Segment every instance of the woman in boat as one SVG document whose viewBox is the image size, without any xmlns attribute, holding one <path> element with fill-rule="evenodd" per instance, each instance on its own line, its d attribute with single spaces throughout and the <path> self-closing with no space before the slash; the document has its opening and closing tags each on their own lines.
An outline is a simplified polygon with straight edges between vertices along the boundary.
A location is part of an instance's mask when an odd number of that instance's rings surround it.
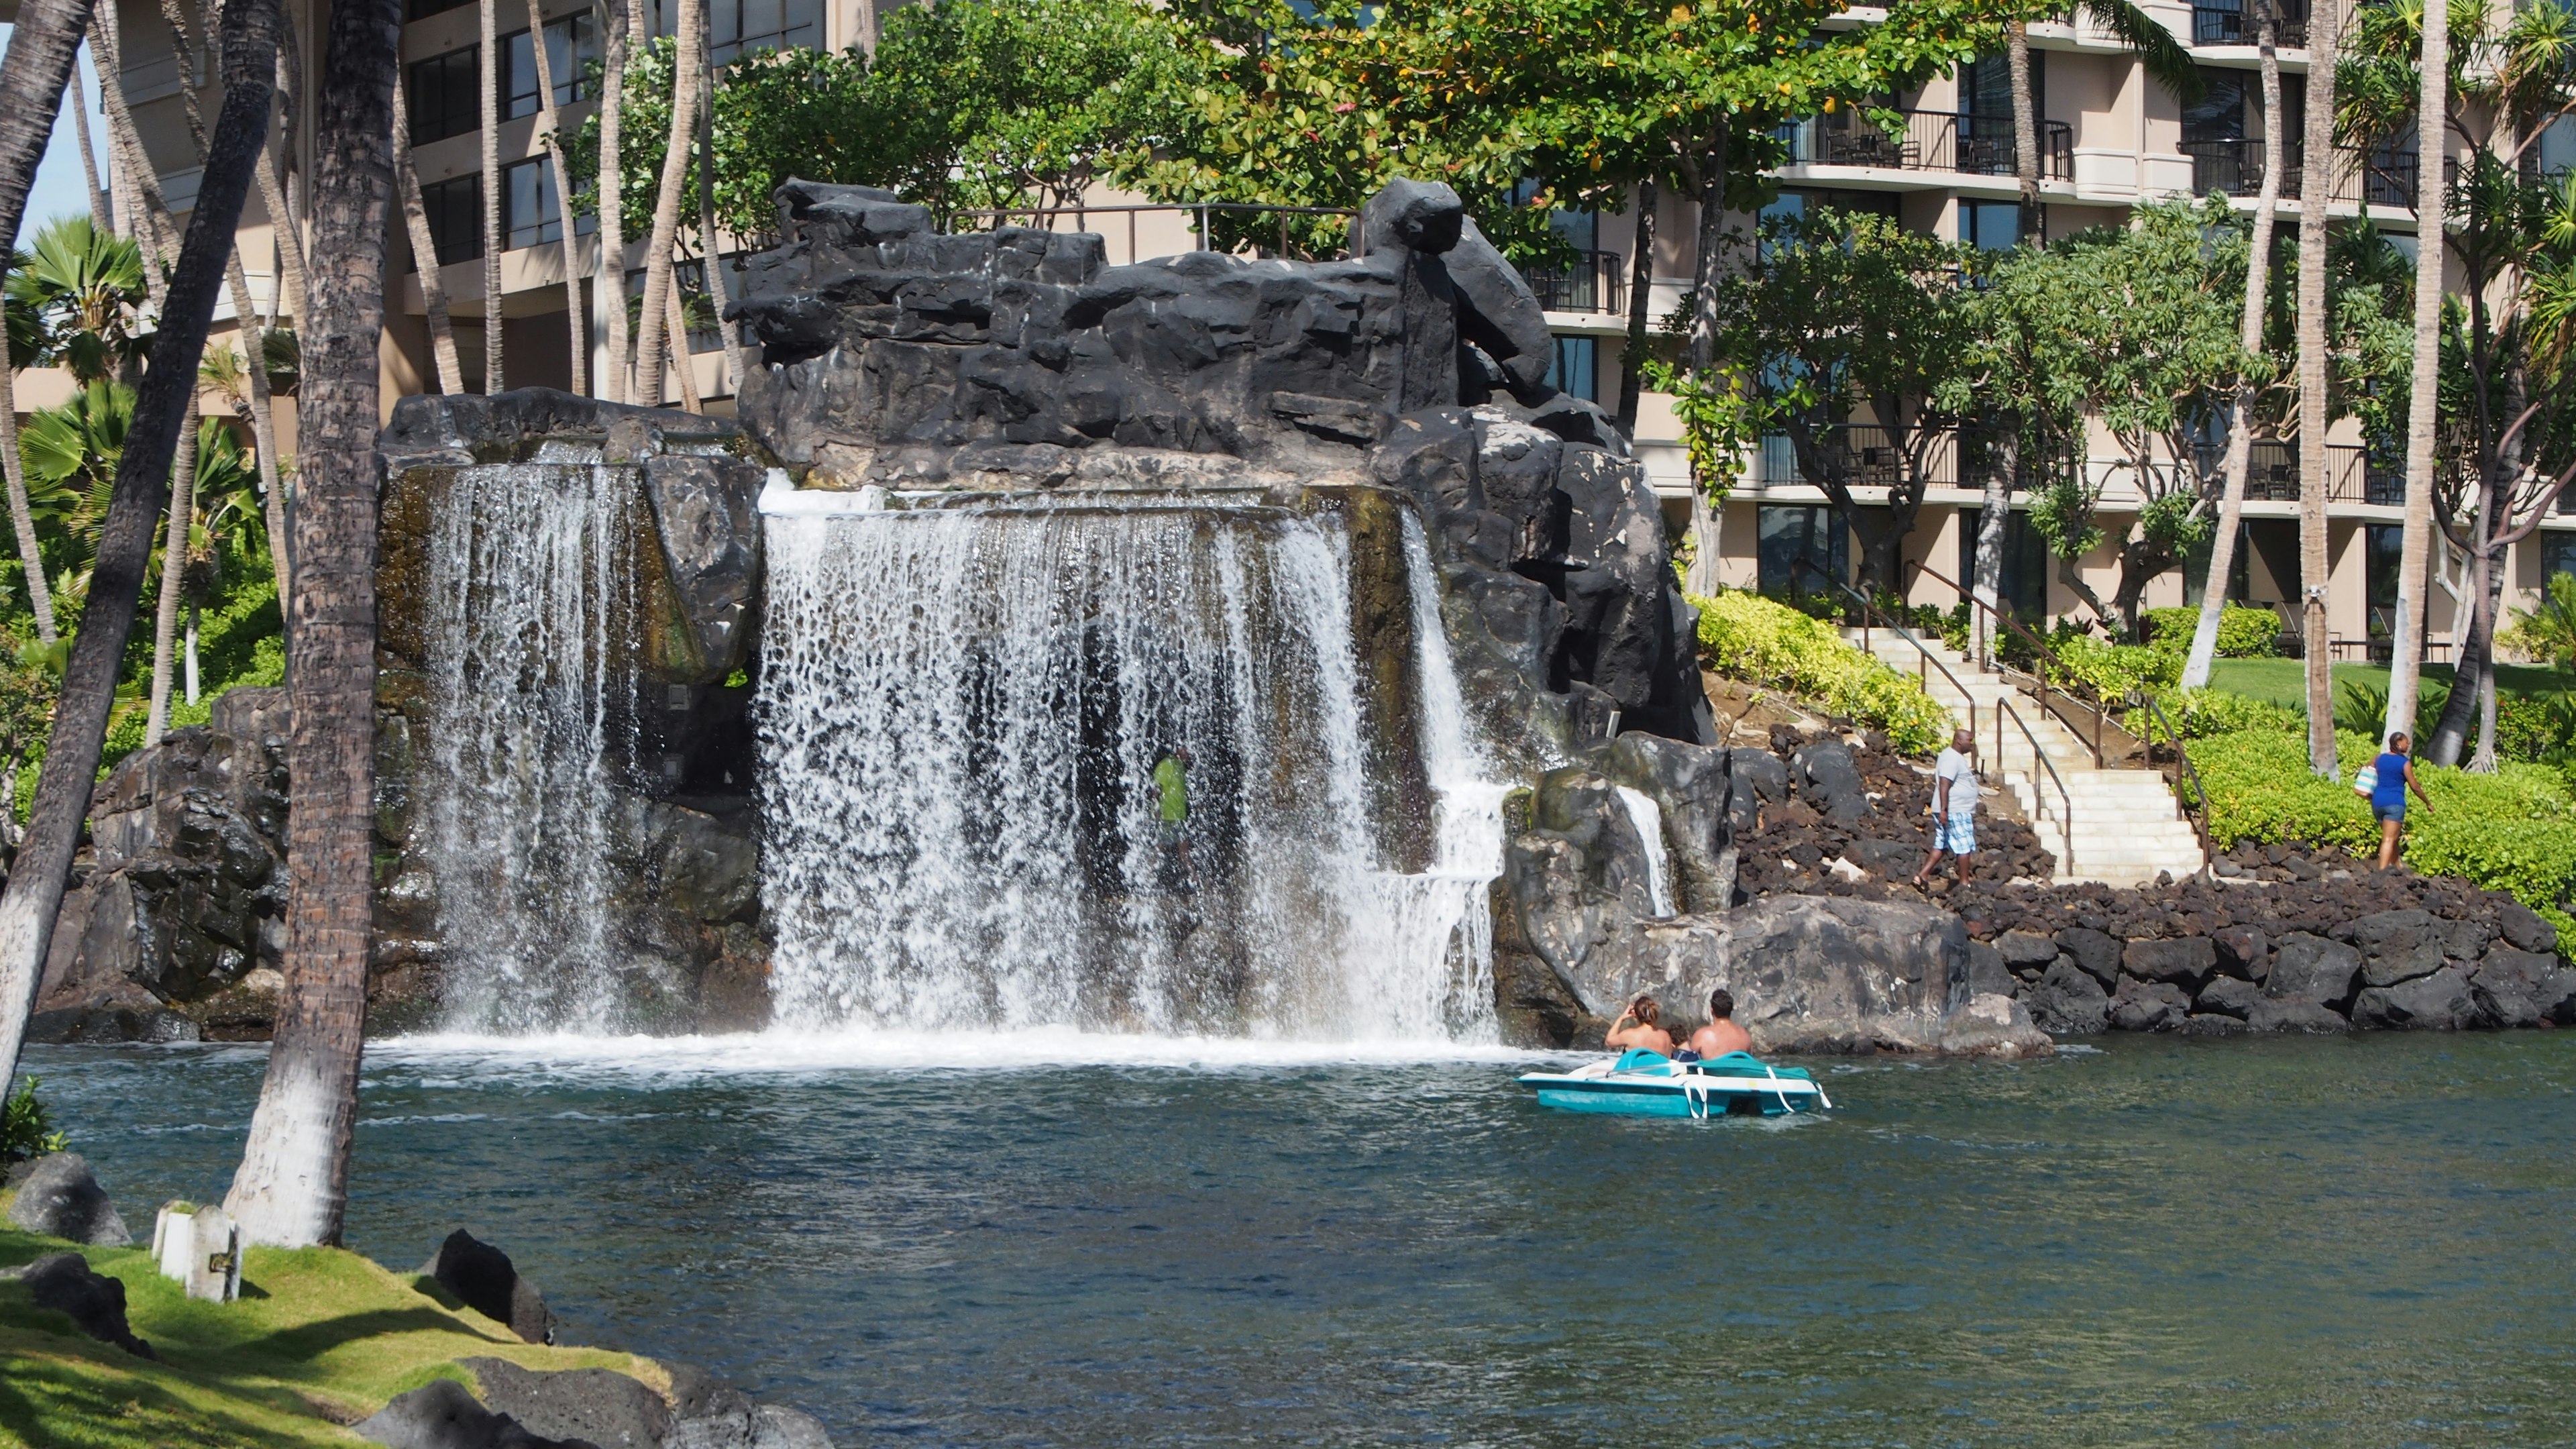
<svg viewBox="0 0 2576 1449">
<path fill-rule="evenodd" d="M 1660 1024 L 1660 1006 L 1652 995 L 1639 995 L 1611 1026 L 1605 1037 L 1605 1045 L 1614 1050 L 1645 1049 L 1671 1058 L 1675 1050 L 1673 1038 Z"/>
</svg>

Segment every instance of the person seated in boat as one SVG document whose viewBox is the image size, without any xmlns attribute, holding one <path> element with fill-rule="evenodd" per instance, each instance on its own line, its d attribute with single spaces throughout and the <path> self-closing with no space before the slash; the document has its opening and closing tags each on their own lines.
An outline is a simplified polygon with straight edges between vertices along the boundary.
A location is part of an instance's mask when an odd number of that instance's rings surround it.
<svg viewBox="0 0 2576 1449">
<path fill-rule="evenodd" d="M 1674 1056 L 1675 1046 L 1671 1034 L 1660 1025 L 1660 1006 L 1652 995 L 1639 995 L 1611 1026 L 1605 1037 L 1605 1045 L 1613 1050 L 1644 1049 L 1669 1057 Z"/>
<path fill-rule="evenodd" d="M 1748 1032 L 1731 1019 L 1734 1003 L 1731 993 L 1722 988 L 1712 991 L 1709 1001 L 1710 1021 L 1692 1034 L 1686 1051 L 1702 1060 L 1709 1060 L 1734 1052 L 1750 1052 L 1752 1043 Z"/>
</svg>

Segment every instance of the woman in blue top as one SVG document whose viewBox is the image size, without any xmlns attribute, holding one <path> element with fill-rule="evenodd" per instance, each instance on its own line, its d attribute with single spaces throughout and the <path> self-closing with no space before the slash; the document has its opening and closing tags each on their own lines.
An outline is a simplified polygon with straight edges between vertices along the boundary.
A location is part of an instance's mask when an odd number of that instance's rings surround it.
<svg viewBox="0 0 2576 1449">
<path fill-rule="evenodd" d="M 2375 781 L 2370 798 L 2374 815 L 2381 824 L 2382 840 L 2377 867 L 2383 871 L 2392 867 L 2398 859 L 2400 837 L 2407 808 L 2406 793 L 2410 786 L 2429 812 L 2431 806 L 2413 772 L 2410 756 L 2411 739 L 2401 731 L 2388 737 L 2387 750 L 2374 760 Z"/>
</svg>

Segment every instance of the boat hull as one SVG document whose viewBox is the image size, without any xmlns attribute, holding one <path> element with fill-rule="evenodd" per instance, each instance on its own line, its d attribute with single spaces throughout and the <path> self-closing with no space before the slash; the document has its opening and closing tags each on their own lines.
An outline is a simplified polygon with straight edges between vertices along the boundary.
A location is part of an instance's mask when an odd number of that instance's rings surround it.
<svg viewBox="0 0 2576 1449">
<path fill-rule="evenodd" d="M 1540 1105 L 1560 1110 L 1625 1115 L 1691 1118 L 1739 1115 L 1781 1116 L 1830 1108 L 1830 1100 L 1804 1069 L 1776 1069 L 1741 1056 L 1727 1059 L 1722 1069 L 1712 1071 L 1707 1064 L 1671 1062 L 1660 1058 L 1641 1063 L 1624 1056 L 1615 1068 L 1606 1063 L 1569 1073 L 1529 1073 L 1518 1079 L 1535 1090 Z"/>
</svg>

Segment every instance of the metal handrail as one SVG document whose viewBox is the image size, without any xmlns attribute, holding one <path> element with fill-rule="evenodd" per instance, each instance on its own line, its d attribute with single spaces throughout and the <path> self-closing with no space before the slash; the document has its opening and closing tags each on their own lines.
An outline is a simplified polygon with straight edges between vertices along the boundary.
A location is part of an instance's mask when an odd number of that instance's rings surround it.
<svg viewBox="0 0 2576 1449">
<path fill-rule="evenodd" d="M 2152 720 L 2162 727 L 2172 744 L 2183 775 L 2189 781 L 2196 800 L 2197 810 L 2187 805 L 2184 809 L 2185 818 L 2192 823 L 2203 853 L 2204 870 L 2213 865 L 2215 857 L 2214 844 L 2207 821 L 2208 795 L 2191 761 L 2182 736 L 2162 710 L 2156 697 L 2141 691 L 2138 696 Z"/>
<path fill-rule="evenodd" d="M 1960 695 L 1968 712 L 1968 728 L 1973 739 L 1977 726 L 1977 709 L 1975 697 L 1955 675 L 1906 627 L 1889 617 L 1884 625 L 1917 649 L 1919 657 L 1918 674 L 1928 697 L 1928 670 L 1937 667 Z M 1798 568 L 1811 572 L 1859 603 L 1862 613 L 1863 653 L 1871 653 L 1869 635 L 1871 618 L 1883 615 L 1883 611 L 1865 595 L 1809 559 L 1800 558 L 1795 561 Z"/>
<path fill-rule="evenodd" d="M 2071 673 L 2033 630 L 2009 614 L 1991 607 L 1966 587 L 1920 561 L 1913 561 L 1906 568 L 1929 576 L 1954 590 L 1960 597 L 2016 632 L 2032 646 L 2039 667 L 2032 676 L 2038 703 L 2043 712 L 2048 710 L 2048 666 L 2054 665 L 2063 676 Z M 2097 769 L 2106 767 L 2102 736 L 2107 711 L 2100 703 L 2087 701 L 2060 686 L 2057 692 L 2061 697 L 2093 714 L 2093 732 L 2088 744 Z M 1979 665 L 2005 672 L 1988 653 L 1980 652 Z"/>
<path fill-rule="evenodd" d="M 2002 770 L 2003 740 L 2002 721 L 2008 714 L 2024 735 L 2036 764 L 2046 771 L 2059 796 L 2061 808 L 2058 817 L 2062 836 L 2061 869 L 2073 867 L 2071 794 L 2027 723 L 2005 699 L 1996 700 L 1996 769 Z M 2032 776 L 2034 812 L 2041 803 L 2036 773 Z"/>
</svg>

